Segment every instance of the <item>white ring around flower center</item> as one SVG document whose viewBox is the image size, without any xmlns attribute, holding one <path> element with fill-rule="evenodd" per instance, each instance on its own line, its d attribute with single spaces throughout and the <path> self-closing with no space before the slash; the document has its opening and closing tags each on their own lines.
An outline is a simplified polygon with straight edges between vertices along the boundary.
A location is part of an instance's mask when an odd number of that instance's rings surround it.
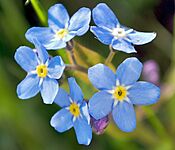
<svg viewBox="0 0 175 150">
<path fill-rule="evenodd" d="M 112 31 L 112 35 L 114 35 L 114 37 L 118 38 L 122 38 L 126 36 L 126 33 L 124 29 L 123 28 L 117 27 L 118 28 L 114 28 Z"/>
<path fill-rule="evenodd" d="M 126 86 L 119 83 L 119 80 L 116 80 L 116 86 L 112 88 L 114 89 L 106 91 L 111 94 L 114 101 L 113 107 L 114 107 L 120 102 L 127 101 L 125 102 L 131 103 L 129 97 L 128 98 L 129 92 L 128 90 L 132 87 L 130 86 Z"/>
</svg>

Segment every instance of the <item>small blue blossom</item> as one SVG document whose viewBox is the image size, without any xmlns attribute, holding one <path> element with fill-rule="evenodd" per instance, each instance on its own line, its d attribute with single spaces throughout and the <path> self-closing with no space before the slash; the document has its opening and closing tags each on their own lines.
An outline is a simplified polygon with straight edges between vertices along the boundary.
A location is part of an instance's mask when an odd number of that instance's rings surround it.
<svg viewBox="0 0 175 150">
<path fill-rule="evenodd" d="M 70 77 L 72 78 L 68 78 L 68 81 L 70 89 L 70 95 L 67 94 L 64 90 L 60 88 L 54 102 L 61 107 L 63 108 L 55 114 L 52 118 L 50 122 L 51 126 L 55 128 L 58 132 L 63 132 L 68 130 L 73 127 L 75 131 L 77 139 L 79 144 L 89 145 L 91 141 L 92 137 L 92 129 L 90 123 L 90 116 L 88 110 L 87 104 L 83 99 L 83 94 L 80 88 L 76 82 L 74 78 Z"/>
<path fill-rule="evenodd" d="M 53 103 L 54 99 L 55 98 L 58 91 L 59 87 L 58 83 L 56 79 L 58 79 L 62 76 L 65 66 L 61 58 L 62 57 L 57 56 L 50 59 L 48 54 L 45 48 L 35 39 L 33 42 L 34 44 L 36 49 L 32 49 L 28 47 L 24 46 L 19 47 L 16 52 L 14 57 L 15 57 L 16 62 L 27 72 L 27 76 L 26 77 L 17 87 L 17 94 L 20 99 L 27 99 L 33 97 L 39 92 L 41 92 L 41 95 L 43 99 L 44 103 L 49 104 Z"/>
<path fill-rule="evenodd" d="M 89 104 L 89 112 L 91 116 L 98 120 L 106 116 L 112 112 L 112 116 L 116 124 L 121 130 L 126 132 L 130 132 L 134 130 L 136 126 L 136 118 L 134 109 L 133 105 L 148 105 L 153 104 L 157 102 L 160 96 L 160 89 L 156 86 L 151 83 L 142 81 L 137 82 L 140 76 L 143 67 L 141 62 L 136 58 L 132 57 L 127 59 L 122 63 L 119 66 L 115 74 L 106 66 L 102 64 L 98 64 L 88 69 L 88 76 L 90 80 L 95 87 L 101 91 L 95 93 L 89 101 L 88 106 Z"/>
<path fill-rule="evenodd" d="M 84 7 L 79 9 L 70 19 L 68 12 L 62 4 L 55 4 L 54 6 L 50 7 L 50 9 L 48 11 L 48 23 L 49 27 L 33 27 L 28 30 L 25 35 L 27 39 L 31 42 L 32 42 L 33 37 L 37 38 L 37 39 L 47 50 L 51 50 L 51 49 L 55 50 L 59 49 L 64 48 L 66 47 L 66 43 L 76 36 L 81 36 L 87 32 L 89 28 L 89 25 L 91 17 L 91 13 L 90 9 Z"/>
<path fill-rule="evenodd" d="M 104 3 L 100 3 L 93 9 L 92 13 L 93 19 L 95 23 L 98 26 L 93 26 L 91 27 L 91 31 L 98 39 L 100 41 L 104 44 L 107 45 L 111 45 L 113 49 L 121 51 L 128 53 L 136 52 L 136 51 L 133 45 L 140 45 L 145 44 L 150 42 L 156 37 L 156 33 L 153 33 L 139 32 L 132 29 L 124 26 L 120 24 L 117 18 L 110 8 L 105 4 Z"/>
</svg>

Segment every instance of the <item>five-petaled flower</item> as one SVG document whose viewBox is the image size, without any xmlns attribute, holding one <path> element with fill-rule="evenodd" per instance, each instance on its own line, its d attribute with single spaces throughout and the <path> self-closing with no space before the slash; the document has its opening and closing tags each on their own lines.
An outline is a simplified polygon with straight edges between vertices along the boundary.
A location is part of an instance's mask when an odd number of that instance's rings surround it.
<svg viewBox="0 0 175 150">
<path fill-rule="evenodd" d="M 106 4 L 102 3 L 100 3 L 93 9 L 92 13 L 93 19 L 95 23 L 98 26 L 93 26 L 91 27 L 91 31 L 98 39 L 100 41 L 104 44 L 109 45 L 111 45 L 113 49 L 121 51 L 128 53 L 136 52 L 136 51 L 133 45 L 140 45 L 145 44 L 150 42 L 156 37 L 156 33 L 153 33 L 139 32 L 127 27 L 121 25 L 118 20 L 114 13 L 112 11 Z"/>
<path fill-rule="evenodd" d="M 89 145 L 91 141 L 92 137 L 92 131 L 90 123 L 90 116 L 88 110 L 87 104 L 83 99 L 83 94 L 80 88 L 76 82 L 74 78 L 70 77 L 72 78 L 68 78 L 69 85 L 70 89 L 70 95 L 67 94 L 64 90 L 60 88 L 58 93 L 54 101 L 57 104 L 61 107 L 63 108 L 55 114 L 52 118 L 50 124 L 51 122 L 51 126 L 55 128 L 58 132 L 63 132 L 70 129 L 70 128 L 74 127 L 77 138 L 79 144 Z"/>
<path fill-rule="evenodd" d="M 62 76 L 65 66 L 61 58 L 62 57 L 57 56 L 50 59 L 48 54 L 45 48 L 35 39 L 33 41 L 36 49 L 32 49 L 28 47 L 24 46 L 19 47 L 16 52 L 15 55 L 15 59 L 20 66 L 27 72 L 27 76 L 26 77 L 17 87 L 17 91 L 18 97 L 22 99 L 27 99 L 35 96 L 40 90 L 44 103 L 49 104 L 53 103 L 55 97 L 56 97 L 59 87 L 58 83 L 56 79 L 58 79 Z"/>
<path fill-rule="evenodd" d="M 134 58 L 127 58 L 124 62 L 120 64 L 115 74 L 106 66 L 102 64 L 98 64 L 92 67 L 88 71 L 88 76 L 90 80 L 95 87 L 100 90 L 100 91 L 93 95 L 93 96 L 89 101 L 88 106 L 89 104 L 89 113 L 96 119 L 100 119 L 112 112 L 113 119 L 117 125 L 121 130 L 126 132 L 130 132 L 134 130 L 136 126 L 136 118 L 134 109 L 133 105 L 149 105 L 157 102 L 160 96 L 160 89 L 156 86 L 150 83 L 141 81 L 137 82 L 140 76 L 142 69 L 142 63 L 138 59 L 133 57 Z"/>
<path fill-rule="evenodd" d="M 40 43 L 48 50 L 52 50 L 51 49 L 55 50 L 59 49 L 64 48 L 66 47 L 66 43 L 76 36 L 81 36 L 87 32 L 89 28 L 89 25 L 91 17 L 91 12 L 89 8 L 84 8 L 86 7 L 81 8 L 70 18 L 68 13 L 64 6 L 61 4 L 55 4 L 55 5 L 51 7 L 48 11 L 48 23 L 49 27 L 33 27 L 29 29 L 26 33 L 26 37 L 31 43 L 33 38 L 33 37 L 37 38 Z"/>
</svg>

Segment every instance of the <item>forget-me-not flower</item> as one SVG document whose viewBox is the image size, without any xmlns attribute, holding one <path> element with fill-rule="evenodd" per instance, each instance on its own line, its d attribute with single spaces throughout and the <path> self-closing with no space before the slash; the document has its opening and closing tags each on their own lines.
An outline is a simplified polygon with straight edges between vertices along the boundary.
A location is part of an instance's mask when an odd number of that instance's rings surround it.
<svg viewBox="0 0 175 150">
<path fill-rule="evenodd" d="M 81 8 L 70 18 L 68 13 L 64 6 L 61 4 L 55 4 L 54 6 L 50 7 L 50 9 L 48 11 L 48 23 L 49 27 L 33 27 L 29 29 L 26 33 L 26 37 L 31 43 L 34 36 L 47 50 L 51 50 L 51 49 L 55 50 L 59 49 L 64 48 L 66 47 L 66 43 L 76 36 L 81 36 L 87 32 L 89 28 L 89 25 L 91 17 L 91 12 L 89 8 L 84 8 L 86 7 Z"/>
<path fill-rule="evenodd" d="M 156 37 L 156 33 L 153 33 L 139 32 L 130 28 L 123 26 L 120 24 L 117 18 L 110 8 L 105 4 L 104 3 L 100 3 L 93 9 L 92 13 L 93 19 L 95 23 L 98 26 L 93 26 L 91 27 L 91 31 L 97 38 L 100 41 L 104 44 L 109 45 L 111 45 L 113 49 L 121 51 L 128 53 L 136 52 L 136 51 L 133 45 L 140 45 L 145 44 L 150 42 Z"/>
<path fill-rule="evenodd" d="M 106 66 L 102 64 L 98 64 L 92 67 L 88 71 L 88 76 L 90 80 L 95 87 L 101 91 L 95 93 L 89 101 L 88 106 L 89 104 L 89 111 L 90 115 L 96 119 L 100 119 L 106 116 L 112 112 L 112 117 L 116 124 L 121 130 L 126 132 L 130 132 L 134 130 L 136 126 L 136 118 L 134 109 L 133 105 L 149 105 L 157 102 L 160 96 L 160 89 L 156 86 L 151 83 L 142 81 L 137 82 L 140 76 L 142 69 L 142 63 L 136 58 L 132 57 L 127 59 L 122 63 L 119 66 L 115 74 Z"/>
<path fill-rule="evenodd" d="M 87 104 L 83 99 L 83 94 L 80 88 L 76 82 L 74 78 L 70 77 L 72 78 L 68 78 L 68 81 L 70 89 L 70 94 L 68 95 L 64 90 L 60 88 L 58 93 L 54 101 L 55 103 L 61 107 L 63 108 L 55 114 L 52 118 L 50 124 L 51 122 L 51 126 L 55 128 L 58 132 L 63 132 L 68 130 L 73 127 L 75 131 L 77 139 L 79 144 L 89 145 L 91 141 L 92 137 L 92 129 L 90 123 L 90 116 L 88 110 Z"/>
<path fill-rule="evenodd" d="M 62 60 L 61 57 L 57 56 L 50 59 L 48 54 L 45 48 L 35 39 L 33 42 L 35 46 L 36 49 L 32 49 L 26 46 L 22 46 L 18 48 L 15 54 L 15 59 L 18 64 L 27 72 L 27 76 L 26 77 L 17 87 L 17 94 L 20 99 L 26 99 L 30 98 L 34 96 L 39 92 L 41 92 L 41 95 L 43 99 L 44 103 L 49 104 L 53 103 L 55 97 L 56 97 L 59 87 L 58 83 L 56 79 L 58 79 L 62 76 L 65 66 L 65 65 Z"/>
</svg>

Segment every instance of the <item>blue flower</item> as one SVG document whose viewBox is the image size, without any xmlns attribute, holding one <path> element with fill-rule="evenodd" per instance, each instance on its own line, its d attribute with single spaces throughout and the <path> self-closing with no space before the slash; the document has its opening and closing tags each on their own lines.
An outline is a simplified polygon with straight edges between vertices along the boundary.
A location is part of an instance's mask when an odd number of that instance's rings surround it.
<svg viewBox="0 0 175 150">
<path fill-rule="evenodd" d="M 89 111 L 91 116 L 98 120 L 106 116 L 112 112 L 113 119 L 118 127 L 123 131 L 130 132 L 134 130 L 136 126 L 136 118 L 134 109 L 133 105 L 149 105 L 157 102 L 160 96 L 160 89 L 156 86 L 150 83 L 142 81 L 137 82 L 140 76 L 142 69 L 142 63 L 136 58 L 132 57 L 127 59 L 122 63 L 119 66 L 115 74 L 106 66 L 102 64 L 98 64 L 88 69 L 88 76 L 90 80 L 95 87 L 101 91 L 95 93 L 89 101 Z"/>
<path fill-rule="evenodd" d="M 92 130 L 90 124 L 90 118 L 88 110 L 87 104 L 83 99 L 83 94 L 80 88 L 76 82 L 74 78 L 69 78 L 68 81 L 70 89 L 70 95 L 67 94 L 64 90 L 60 88 L 58 93 L 56 97 L 54 102 L 61 107 L 63 108 L 55 114 L 52 118 L 50 123 L 52 127 L 53 127 L 59 132 L 63 132 L 68 130 L 73 127 L 75 131 L 77 139 L 79 144 L 89 145 L 91 141 L 92 137 Z"/>
<path fill-rule="evenodd" d="M 57 56 L 50 59 L 48 54 L 45 48 L 35 39 L 33 42 L 35 45 L 36 49 L 32 49 L 28 47 L 24 46 L 19 47 L 16 52 L 14 57 L 15 57 L 16 62 L 27 72 L 27 76 L 26 77 L 17 87 L 17 94 L 20 99 L 27 99 L 35 96 L 40 90 L 44 103 L 49 104 L 53 103 L 54 99 L 55 98 L 58 91 L 59 87 L 58 83 L 56 79 L 58 79 L 62 76 L 65 66 L 61 58 L 62 57 Z"/>
<path fill-rule="evenodd" d="M 110 8 L 105 4 L 104 3 L 100 3 L 93 9 L 92 13 L 93 19 L 95 23 L 98 26 L 93 26 L 91 27 L 91 31 L 98 39 L 100 41 L 104 44 L 109 45 L 111 45 L 113 49 L 121 51 L 128 53 L 136 52 L 136 51 L 133 46 L 134 45 L 140 45 L 145 44 L 150 42 L 156 37 L 156 33 L 152 33 L 140 32 L 134 30 L 127 27 L 122 26 L 119 22 L 117 18 Z"/>
<path fill-rule="evenodd" d="M 76 36 L 81 36 L 87 32 L 89 28 L 89 25 L 91 17 L 91 13 L 90 9 L 84 7 L 80 9 L 70 18 L 68 13 L 64 6 L 61 4 L 55 4 L 55 5 L 51 7 L 48 11 L 48 23 L 49 27 L 33 27 L 28 30 L 25 35 L 27 39 L 31 42 L 32 42 L 33 37 L 37 38 L 37 39 L 45 48 L 49 50 L 51 49 L 55 50 L 59 49 L 64 48 L 66 47 L 66 43 Z"/>
</svg>

